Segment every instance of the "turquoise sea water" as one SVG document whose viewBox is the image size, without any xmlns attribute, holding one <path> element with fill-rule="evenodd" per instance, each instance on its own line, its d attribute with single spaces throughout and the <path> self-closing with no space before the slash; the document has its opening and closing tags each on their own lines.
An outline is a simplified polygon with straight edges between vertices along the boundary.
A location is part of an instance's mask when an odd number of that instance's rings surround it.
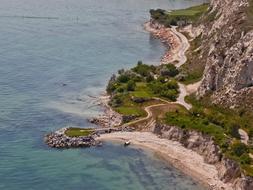
<svg viewBox="0 0 253 190">
<path fill-rule="evenodd" d="M 157 63 L 165 50 L 159 40 L 154 39 L 142 29 L 142 25 L 149 17 L 148 9 L 153 8 L 160 8 L 173 9 L 182 8 L 202 2 L 201 0 L 0 0 L 0 190 L 78 190 L 82 189 L 103 190 L 140 190 L 144 189 L 151 190 L 194 190 L 203 189 L 191 179 L 175 169 L 158 160 L 154 155 L 135 148 L 124 148 L 120 145 L 107 143 L 102 148 L 58 150 L 48 148 L 43 142 L 44 134 L 69 125 L 84 127 L 92 127 L 85 119 L 101 113 L 101 109 L 93 104 L 97 103 L 93 96 L 97 96 L 103 92 L 107 81 L 112 74 L 121 68 L 128 68 L 132 66 L 139 60 L 143 60 L 148 63 Z"/>
</svg>

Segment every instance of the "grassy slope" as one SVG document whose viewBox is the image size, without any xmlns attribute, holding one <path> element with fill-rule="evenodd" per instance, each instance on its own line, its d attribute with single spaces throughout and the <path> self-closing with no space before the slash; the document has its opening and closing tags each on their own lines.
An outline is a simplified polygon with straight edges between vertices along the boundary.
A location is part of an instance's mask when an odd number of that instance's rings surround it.
<svg viewBox="0 0 253 190">
<path fill-rule="evenodd" d="M 174 25 L 179 21 L 183 21 L 187 23 L 195 22 L 202 14 L 206 12 L 208 8 L 208 4 L 204 4 L 200 5 L 192 7 L 185 9 L 178 10 L 174 10 L 170 12 L 163 11 L 158 9 L 159 10 L 151 10 L 151 17 L 160 23 L 166 25 L 164 26 Z"/>
</svg>

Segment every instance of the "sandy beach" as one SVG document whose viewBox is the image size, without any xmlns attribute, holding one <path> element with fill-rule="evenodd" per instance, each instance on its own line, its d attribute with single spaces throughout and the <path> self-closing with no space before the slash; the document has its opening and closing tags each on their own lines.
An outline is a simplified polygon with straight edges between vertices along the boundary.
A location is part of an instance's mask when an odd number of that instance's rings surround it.
<svg viewBox="0 0 253 190">
<path fill-rule="evenodd" d="M 154 134 L 150 132 L 115 132 L 117 133 L 104 134 L 100 136 L 97 140 L 104 141 L 111 141 L 123 143 L 126 141 L 130 141 L 132 145 L 140 147 L 146 149 L 150 150 L 169 163 L 175 167 L 210 189 L 217 190 L 225 189 L 226 190 L 232 190 L 231 185 L 223 183 L 218 177 L 217 171 L 214 165 L 212 165 L 205 163 L 203 157 L 191 150 L 184 147 L 179 143 L 174 141 L 169 140 L 160 138 Z"/>
</svg>

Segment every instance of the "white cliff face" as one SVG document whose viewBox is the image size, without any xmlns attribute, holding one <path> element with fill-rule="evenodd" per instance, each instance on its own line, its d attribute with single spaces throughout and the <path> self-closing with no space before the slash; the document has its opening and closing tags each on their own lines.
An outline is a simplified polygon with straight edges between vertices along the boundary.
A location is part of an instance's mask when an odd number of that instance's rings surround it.
<svg viewBox="0 0 253 190">
<path fill-rule="evenodd" d="M 247 24 L 247 16 L 246 11 L 249 5 L 250 7 L 249 0 L 211 0 L 211 9 L 206 17 L 210 17 L 211 15 L 215 15 L 214 20 L 206 23 L 202 34 L 203 42 L 201 48 L 203 49 L 201 55 L 205 60 L 206 64 L 202 83 L 198 91 L 198 96 L 202 96 L 210 92 L 213 92 L 212 99 L 215 103 L 222 104 L 231 107 L 240 106 L 242 100 L 251 101 L 253 94 L 253 30 L 249 30 Z"/>
<path fill-rule="evenodd" d="M 186 130 L 180 128 L 175 126 L 170 126 L 156 123 L 154 127 L 153 132 L 158 135 L 162 138 L 167 139 L 174 141 L 180 142 L 183 146 L 194 151 L 203 156 L 205 162 L 213 165 L 216 167 L 218 174 L 218 178 L 225 183 L 229 183 L 233 185 L 232 186 L 233 190 L 253 190 L 253 177 L 245 176 L 241 170 L 239 165 L 235 161 L 228 159 L 223 156 L 219 147 L 215 143 L 212 138 L 199 132 Z M 216 189 L 215 187 L 210 189 Z"/>
</svg>

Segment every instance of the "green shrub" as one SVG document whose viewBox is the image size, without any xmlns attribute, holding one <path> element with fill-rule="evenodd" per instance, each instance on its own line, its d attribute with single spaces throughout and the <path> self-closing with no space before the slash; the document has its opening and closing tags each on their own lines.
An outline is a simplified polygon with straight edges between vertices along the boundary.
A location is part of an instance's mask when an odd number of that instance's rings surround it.
<svg viewBox="0 0 253 190">
<path fill-rule="evenodd" d="M 134 91 L 136 87 L 136 85 L 134 81 L 132 80 L 131 80 L 127 82 L 127 91 Z"/>
<path fill-rule="evenodd" d="M 164 90 L 166 91 L 162 91 L 160 95 L 163 97 L 167 98 L 173 101 L 176 101 L 178 94 L 179 93 L 175 90 Z"/>
<path fill-rule="evenodd" d="M 126 74 L 122 73 L 124 74 L 119 75 L 117 79 L 118 82 L 123 83 L 127 83 L 130 79 L 130 77 Z"/>
<path fill-rule="evenodd" d="M 115 85 L 116 79 L 116 75 L 112 75 L 107 85 L 106 89 L 107 93 L 111 94 L 116 88 L 116 83 Z"/>
<path fill-rule="evenodd" d="M 141 61 L 139 61 L 136 67 L 135 67 L 131 70 L 133 71 L 144 77 L 146 77 L 150 75 L 150 73 L 156 70 L 155 66 L 143 64 Z"/>
<path fill-rule="evenodd" d="M 122 86 L 119 87 L 115 89 L 117 91 L 115 92 L 122 93 L 125 91 L 125 88 Z"/>
<path fill-rule="evenodd" d="M 169 89 L 178 89 L 179 87 L 176 80 L 170 80 L 166 83 L 166 87 Z"/>
<path fill-rule="evenodd" d="M 146 77 L 146 82 L 148 83 L 152 81 L 154 81 L 154 77 L 150 74 Z"/>
<path fill-rule="evenodd" d="M 110 106 L 114 107 L 118 107 L 122 105 L 123 103 L 123 96 L 118 94 L 117 94 L 115 95 L 111 98 L 111 99 L 109 103 Z"/>
<path fill-rule="evenodd" d="M 171 64 L 166 64 L 168 65 L 164 65 L 161 69 L 160 74 L 163 76 L 174 77 L 179 74 L 179 72 L 175 65 Z"/>
<path fill-rule="evenodd" d="M 251 164 L 251 159 L 248 153 L 244 153 L 240 158 L 240 163 L 243 164 Z"/>
<path fill-rule="evenodd" d="M 227 133 L 233 137 L 237 139 L 240 139 L 239 129 L 240 127 L 238 124 L 234 123 L 230 124 L 229 124 Z"/>
<path fill-rule="evenodd" d="M 238 142 L 233 143 L 231 146 L 231 148 L 232 154 L 238 157 L 240 157 L 244 154 L 246 153 L 247 154 L 249 153 L 249 149 L 245 144 L 238 141 Z"/>
<path fill-rule="evenodd" d="M 153 93 L 159 96 L 167 98 L 173 101 L 175 101 L 178 95 L 178 89 L 179 87 L 176 81 L 175 80 L 171 80 L 166 82 L 166 80 L 162 77 L 156 80 L 157 81 L 152 81 L 152 82 L 148 84 L 148 86 Z"/>
</svg>

